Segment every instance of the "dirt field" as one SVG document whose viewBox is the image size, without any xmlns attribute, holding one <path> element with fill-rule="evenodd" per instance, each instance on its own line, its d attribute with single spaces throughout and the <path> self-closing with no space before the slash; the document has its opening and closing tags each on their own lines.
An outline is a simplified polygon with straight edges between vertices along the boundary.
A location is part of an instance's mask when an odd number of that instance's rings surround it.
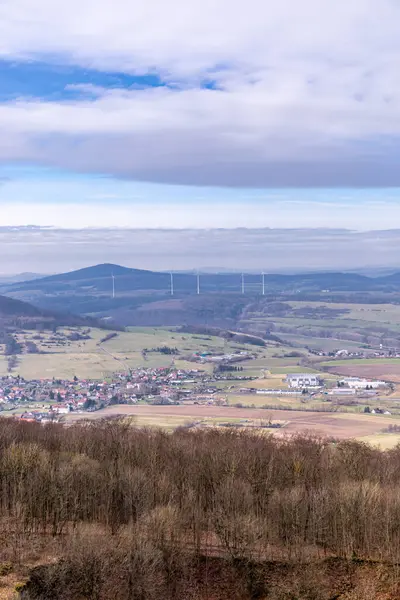
<svg viewBox="0 0 400 600">
<path fill-rule="evenodd" d="M 339 364 L 336 366 L 329 366 L 328 368 L 330 373 L 339 374 L 345 376 L 352 376 L 370 379 L 377 379 L 396 383 L 400 383 L 400 363 L 395 363 L 383 362 L 380 364 L 370 362 L 372 364 L 353 364 L 347 365 Z"/>
<path fill-rule="evenodd" d="M 154 406 L 144 405 L 130 406 L 120 405 L 90 414 L 89 418 L 95 419 L 118 415 L 137 416 L 139 425 L 142 418 L 160 424 L 164 421 L 172 422 L 176 419 L 180 424 L 204 418 L 271 419 L 275 421 L 287 421 L 288 425 L 282 431 L 287 433 L 302 432 L 311 432 L 327 436 L 331 436 L 343 439 L 369 436 L 380 432 L 390 424 L 399 424 L 399 420 L 393 417 L 375 415 L 353 414 L 323 413 L 295 411 L 252 409 L 194 405 L 182 406 Z M 75 420 L 84 418 L 82 414 L 68 417 Z M 89 417 L 86 413 L 84 419 Z"/>
<path fill-rule="evenodd" d="M 374 446 L 378 447 L 382 450 L 389 450 L 397 446 L 400 442 L 400 434 L 392 433 L 377 433 L 377 434 L 358 438 L 362 441 Z"/>
</svg>

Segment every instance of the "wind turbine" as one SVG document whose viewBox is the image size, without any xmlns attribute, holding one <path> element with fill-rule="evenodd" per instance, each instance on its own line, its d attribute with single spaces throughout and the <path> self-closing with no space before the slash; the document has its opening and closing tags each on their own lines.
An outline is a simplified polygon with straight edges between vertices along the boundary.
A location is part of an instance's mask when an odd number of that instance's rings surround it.
<svg viewBox="0 0 400 600">
<path fill-rule="evenodd" d="M 244 275 L 242 272 L 241 277 L 241 291 L 243 295 L 245 293 L 245 290 Z"/>
<path fill-rule="evenodd" d="M 265 293 L 265 274 L 263 271 L 262 276 L 262 294 L 264 297 Z"/>
<path fill-rule="evenodd" d="M 170 293 L 172 297 L 174 294 L 174 287 L 173 278 L 173 274 L 174 273 L 170 272 Z"/>
<path fill-rule="evenodd" d="M 198 271 L 197 272 L 197 295 L 200 295 L 200 275 Z"/>
</svg>

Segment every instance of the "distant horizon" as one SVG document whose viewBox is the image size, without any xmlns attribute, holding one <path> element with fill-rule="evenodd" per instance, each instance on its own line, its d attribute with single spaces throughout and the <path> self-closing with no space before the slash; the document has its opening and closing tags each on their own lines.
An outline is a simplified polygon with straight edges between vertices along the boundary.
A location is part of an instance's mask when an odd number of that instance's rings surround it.
<svg viewBox="0 0 400 600">
<path fill-rule="evenodd" d="M 248 270 L 281 272 L 296 271 L 352 271 L 362 269 L 398 269 L 400 257 L 400 229 L 382 231 L 356 232 L 343 229 L 252 229 L 248 228 L 232 229 L 160 229 L 98 228 L 94 229 L 28 228 L 2 227 L 0 231 L 0 248 L 3 258 L 0 270 L 5 276 L 24 272 L 43 273 L 65 272 L 101 263 L 116 263 L 143 269 L 164 271 L 201 269 Z"/>
<path fill-rule="evenodd" d="M 222 267 L 203 267 L 171 270 L 159 269 L 142 269 L 138 266 L 115 263 L 98 263 L 94 264 L 88 264 L 77 269 L 64 270 L 58 270 L 51 272 L 24 272 L 8 273 L 0 272 L 0 282 L 26 281 L 64 274 L 105 265 L 120 267 L 128 269 L 167 274 L 172 273 L 177 275 L 182 274 L 195 275 L 228 274 L 262 275 L 300 275 L 335 274 L 339 273 L 360 275 L 371 278 L 400 273 L 400 265 L 397 267 L 374 267 L 362 266 L 350 269 L 335 269 L 331 268 L 321 269 L 292 268 L 270 269 L 242 268 L 244 269 L 230 269 Z M 119 275 L 115 273 L 115 280 Z"/>
<path fill-rule="evenodd" d="M 38 166 L 2 164 L 0 147 L 0 183 L 1 227 L 63 228 L 72 229 L 94 228 L 187 229 L 277 228 L 300 228 L 347 229 L 357 231 L 385 230 L 393 228 L 393 222 L 400 222 L 400 188 L 312 187 L 305 188 L 287 187 L 230 187 L 166 184 L 136 181 L 108 175 L 76 173 L 65 169 L 46 168 Z"/>
</svg>

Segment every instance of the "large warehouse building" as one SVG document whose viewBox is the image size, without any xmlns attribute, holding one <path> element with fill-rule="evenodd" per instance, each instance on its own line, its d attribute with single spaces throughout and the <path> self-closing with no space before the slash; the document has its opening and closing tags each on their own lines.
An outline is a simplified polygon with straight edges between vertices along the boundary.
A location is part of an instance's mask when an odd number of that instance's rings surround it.
<svg viewBox="0 0 400 600">
<path fill-rule="evenodd" d="M 317 374 L 301 373 L 295 374 L 288 374 L 285 381 L 288 383 L 289 387 L 294 388 L 302 388 L 302 389 L 310 387 L 318 387 L 321 385 L 320 376 Z"/>
</svg>

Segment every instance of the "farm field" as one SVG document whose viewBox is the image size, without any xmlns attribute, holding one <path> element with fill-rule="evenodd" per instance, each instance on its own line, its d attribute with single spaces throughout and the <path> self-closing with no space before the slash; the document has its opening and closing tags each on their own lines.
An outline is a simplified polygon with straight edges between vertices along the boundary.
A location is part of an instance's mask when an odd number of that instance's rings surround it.
<svg viewBox="0 0 400 600">
<path fill-rule="evenodd" d="M 42 341 L 36 341 L 40 354 L 18 354 L 18 364 L 14 372 L 26 378 L 45 378 L 50 377 L 71 378 L 75 375 L 82 378 L 108 378 L 112 373 L 139 367 L 168 367 L 174 362 L 176 367 L 184 369 L 200 368 L 211 373 L 215 364 L 205 362 L 201 364 L 188 361 L 184 358 L 195 352 L 210 351 L 219 353 L 234 352 L 245 350 L 256 355 L 256 358 L 239 363 L 245 376 L 262 377 L 264 370 L 278 379 L 288 373 L 305 372 L 317 372 L 319 364 L 317 360 L 314 366 L 302 366 L 298 364 L 304 357 L 315 358 L 303 348 L 300 356 L 289 356 L 293 351 L 292 347 L 272 345 L 264 348 L 248 344 L 240 344 L 231 341 L 227 342 L 219 337 L 182 334 L 170 329 L 140 327 L 123 332 L 118 332 L 117 336 L 103 343 L 101 341 L 109 332 L 97 329 L 90 329 L 90 339 L 71 341 L 67 344 L 55 342 L 51 332 L 41 333 Z M 141 350 L 161 347 L 166 346 L 178 349 L 178 355 L 167 355 L 156 352 L 147 352 L 145 359 Z M 19 342 L 34 341 L 34 332 L 25 332 L 16 336 Z M 7 374 L 7 357 L 0 353 L 0 374 Z M 69 335 L 79 329 L 60 329 L 61 334 Z"/>
<path fill-rule="evenodd" d="M 342 303 L 337 303 L 289 301 L 290 306 L 295 309 L 310 307 L 314 309 L 319 308 L 333 308 L 345 311 L 341 317 L 343 319 L 360 320 L 392 324 L 396 323 L 400 325 L 400 305 L 392 304 L 364 304 Z"/>
<path fill-rule="evenodd" d="M 368 435 L 363 437 L 359 437 L 358 440 L 374 446 L 378 447 L 382 450 L 389 450 L 397 446 L 400 442 L 400 433 L 378 433 L 376 434 Z"/>
<path fill-rule="evenodd" d="M 222 395 L 227 398 L 230 406 L 234 406 L 240 404 L 244 406 L 255 407 L 260 408 L 266 406 L 272 406 L 280 409 L 301 410 L 329 410 L 330 406 L 327 402 L 320 399 L 302 401 L 302 395 L 299 391 L 299 394 L 293 396 L 258 394 L 237 394 L 228 392 Z"/>
<path fill-rule="evenodd" d="M 353 359 L 348 359 L 329 361 L 320 362 L 320 366 L 367 366 L 369 365 L 374 366 L 378 366 L 383 364 L 388 365 L 396 365 L 400 368 L 400 358 L 367 358 Z"/>
<path fill-rule="evenodd" d="M 341 349 L 346 349 L 350 351 L 362 350 L 371 353 L 381 345 L 385 348 L 400 348 L 400 304 L 358 304 L 338 302 L 308 301 L 299 301 L 285 300 L 280 303 L 260 304 L 249 307 L 240 322 L 242 327 L 261 333 L 267 330 L 284 341 L 298 348 L 308 347 L 318 351 L 329 352 Z"/>
<path fill-rule="evenodd" d="M 273 355 L 287 353 L 291 348 L 275 347 L 262 348 L 247 344 L 239 344 L 235 342 L 225 342 L 221 337 L 184 334 L 172 330 L 156 328 L 133 328 L 125 332 L 118 332 L 117 336 L 103 343 L 101 341 L 109 332 L 97 329 L 90 329 L 90 339 L 70 340 L 58 340 L 51 332 L 41 333 L 39 342 L 35 332 L 25 332 L 16 336 L 18 342 L 35 341 L 40 353 L 18 355 L 18 363 L 13 372 L 28 379 L 41 378 L 71 378 L 75 375 L 81 378 L 106 378 L 115 372 L 140 367 L 168 367 L 174 362 L 177 367 L 182 369 L 199 368 L 206 371 L 212 372 L 214 365 L 207 363 L 201 365 L 183 359 L 196 351 L 233 352 L 245 350 L 258 355 L 257 359 L 241 363 L 247 375 L 259 376 L 261 368 L 267 368 L 272 360 L 274 364 L 285 364 L 287 359 L 272 358 Z M 142 352 L 145 348 L 149 350 L 165 346 L 178 349 L 178 356 L 149 351 L 144 358 Z M 2 354 L 0 358 L 0 375 L 7 374 L 7 358 Z M 80 329 L 60 329 L 59 332 L 66 337 Z M 293 358 L 287 362 L 296 363 Z"/>
<path fill-rule="evenodd" d="M 318 350 L 322 349 L 326 352 L 331 352 L 343 348 L 349 351 L 358 351 L 360 350 L 365 351 L 366 347 L 365 343 L 360 343 L 334 338 L 321 338 L 317 336 L 310 337 L 308 336 L 297 334 L 291 334 L 279 332 L 279 337 L 286 342 L 300 348 L 307 347 L 314 350 Z"/>
<path fill-rule="evenodd" d="M 353 438 L 362 438 L 380 433 L 391 424 L 398 424 L 399 420 L 392 416 L 376 415 L 329 413 L 323 413 L 277 410 L 250 409 L 242 408 L 194 405 L 176 406 L 158 406 L 140 405 L 132 406 L 120 405 L 110 407 L 89 415 L 85 414 L 84 418 L 99 419 L 115 415 L 135 417 L 138 425 L 147 422 L 150 416 L 153 425 L 163 426 L 166 422 L 171 426 L 179 420 L 180 424 L 205 419 L 220 419 L 226 421 L 226 419 L 260 419 L 276 421 L 284 421 L 288 424 L 281 430 L 271 430 L 275 434 L 282 435 L 294 433 L 310 433 L 342 439 Z M 82 419 L 82 415 L 68 416 L 68 421 Z"/>
<path fill-rule="evenodd" d="M 355 376 L 370 379 L 380 379 L 395 383 L 400 383 L 400 359 L 396 358 L 373 358 L 369 359 L 362 359 L 330 361 L 320 363 L 319 367 L 325 367 L 331 373 L 339 374 L 345 376 Z"/>
<path fill-rule="evenodd" d="M 272 374 L 274 375 L 266 375 L 265 377 L 254 380 L 248 381 L 238 382 L 238 386 L 242 388 L 255 388 L 260 389 L 264 388 L 279 389 L 287 389 L 287 385 L 284 381 L 286 374 L 278 375 Z"/>
</svg>

